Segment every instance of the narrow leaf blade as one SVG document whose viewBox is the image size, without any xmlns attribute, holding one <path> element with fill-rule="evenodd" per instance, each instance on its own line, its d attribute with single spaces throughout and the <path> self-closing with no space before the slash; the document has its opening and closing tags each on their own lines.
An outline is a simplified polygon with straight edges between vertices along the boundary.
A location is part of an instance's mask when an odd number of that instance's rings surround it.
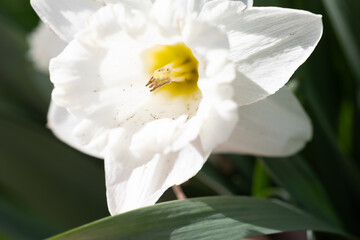
<svg viewBox="0 0 360 240">
<path fill-rule="evenodd" d="M 340 230 L 326 224 L 297 209 L 292 206 L 281 203 L 268 200 L 248 197 L 206 197 L 158 204 L 153 206 L 136 210 L 119 215 L 103 219 L 83 226 L 73 230 L 51 238 L 49 239 L 65 240 L 78 239 L 121 239 L 125 240 L 132 239 L 153 239 L 159 240 L 164 239 L 181 240 L 202 239 L 200 240 L 233 239 L 239 239 L 251 237 L 264 234 L 269 234 L 286 231 L 291 231 L 309 229 L 321 231 L 336 232 L 340 233 Z"/>
</svg>

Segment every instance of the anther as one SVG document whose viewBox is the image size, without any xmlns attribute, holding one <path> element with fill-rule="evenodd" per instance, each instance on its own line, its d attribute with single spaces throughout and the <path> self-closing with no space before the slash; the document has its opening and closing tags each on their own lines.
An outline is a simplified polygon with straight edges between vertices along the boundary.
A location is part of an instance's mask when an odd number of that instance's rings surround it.
<svg viewBox="0 0 360 240">
<path fill-rule="evenodd" d="M 145 86 L 150 88 L 150 92 L 152 92 L 161 87 L 167 84 L 171 83 L 171 78 L 172 66 L 164 66 L 163 68 L 157 69 L 151 77 L 147 84 Z"/>
</svg>

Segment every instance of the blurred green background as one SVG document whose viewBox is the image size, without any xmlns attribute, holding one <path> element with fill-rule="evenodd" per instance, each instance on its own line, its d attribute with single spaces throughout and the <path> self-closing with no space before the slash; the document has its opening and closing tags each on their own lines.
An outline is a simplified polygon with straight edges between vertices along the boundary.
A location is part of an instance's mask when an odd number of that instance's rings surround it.
<svg viewBox="0 0 360 240">
<path fill-rule="evenodd" d="M 279 6 L 306 10 L 323 15 L 324 33 L 322 40 L 308 61 L 298 69 L 289 84 L 303 104 L 313 122 L 314 134 L 313 139 L 302 152 L 288 159 L 262 159 L 249 156 L 221 155 L 214 155 L 197 176 L 182 186 L 187 197 L 218 195 L 246 195 L 267 198 L 276 198 L 290 203 L 335 226 L 342 226 L 350 234 L 360 237 L 360 176 L 359 172 L 360 142 L 360 0 L 255 0 L 255 6 Z M 109 215 L 106 204 L 103 161 L 86 156 L 70 148 L 55 138 L 46 127 L 46 117 L 52 86 L 47 76 L 36 71 L 27 56 L 28 47 L 27 37 L 37 24 L 39 20 L 27 1 L 22 0 L 0 1 L 0 239 L 38 239 L 50 236 Z M 342 239 L 341 237 L 325 233 L 316 233 L 316 239 Z M 164 195 L 160 201 L 176 199 L 170 189 Z"/>
</svg>

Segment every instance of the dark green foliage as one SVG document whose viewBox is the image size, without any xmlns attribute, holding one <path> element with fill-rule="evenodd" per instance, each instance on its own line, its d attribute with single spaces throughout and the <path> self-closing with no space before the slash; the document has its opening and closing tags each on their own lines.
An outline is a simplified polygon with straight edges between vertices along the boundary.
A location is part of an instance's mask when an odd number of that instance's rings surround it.
<svg viewBox="0 0 360 240">
<path fill-rule="evenodd" d="M 294 75 L 298 83 L 296 93 L 313 122 L 314 138 L 300 154 L 286 159 L 256 159 L 252 157 L 228 155 L 214 156 L 197 176 L 184 185 L 184 191 L 190 197 L 221 195 L 251 195 L 264 198 L 274 198 L 291 204 L 295 207 L 262 199 L 243 197 L 205 198 L 167 203 L 134 211 L 85 226 L 53 239 L 117 239 L 121 236 L 125 239 L 177 239 L 234 239 L 291 230 L 308 229 L 318 230 L 317 239 L 357 239 L 360 235 L 360 28 L 359 20 L 360 14 L 360 1 L 353 0 L 254 0 L 257 6 L 271 5 L 308 10 L 323 15 L 324 33 L 322 40 L 311 57 Z M 0 0 L 0 239 L 38 239 L 48 237 L 109 215 L 106 206 L 103 162 L 84 155 L 70 148 L 56 139 L 46 127 L 46 116 L 52 86 L 46 75 L 36 72 L 27 58 L 27 47 L 26 36 L 36 25 L 38 20 L 27 0 Z M 170 189 L 160 200 L 174 200 Z"/>
</svg>

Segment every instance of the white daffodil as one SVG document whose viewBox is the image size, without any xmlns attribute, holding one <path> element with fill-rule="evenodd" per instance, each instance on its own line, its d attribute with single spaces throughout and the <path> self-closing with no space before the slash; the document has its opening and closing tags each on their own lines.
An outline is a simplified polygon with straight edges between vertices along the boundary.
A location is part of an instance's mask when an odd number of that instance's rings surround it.
<svg viewBox="0 0 360 240">
<path fill-rule="evenodd" d="M 304 11 L 279 8 L 251 8 L 250 0 L 247 6 L 241 1 L 213 0 L 111 0 L 32 0 L 31 4 L 43 21 L 49 25 L 58 36 L 69 43 L 63 52 L 50 62 L 50 77 L 55 86 L 52 97 L 55 104 L 49 115 L 49 124 L 54 132 L 64 132 L 62 140 L 85 152 L 105 159 L 107 198 L 111 215 L 155 203 L 165 190 L 175 184 L 181 184 L 199 171 L 211 152 L 228 152 L 270 156 L 286 156 L 299 151 L 311 137 L 311 127 L 309 119 L 294 96 L 286 88 L 282 88 L 294 72 L 308 57 L 317 45 L 322 33 L 321 17 Z"/>
<path fill-rule="evenodd" d="M 68 43 L 60 39 L 47 25 L 42 22 L 40 22 L 33 32 L 31 32 L 28 38 L 29 50 L 28 54 L 29 58 L 33 63 L 36 70 L 44 74 L 49 74 L 49 61 L 61 53 Z M 95 151 L 90 147 L 83 146 L 72 134 L 73 126 L 77 123 L 77 119 L 68 113 L 66 109 L 57 105 L 51 101 L 48 113 L 48 125 L 56 136 L 63 141 L 69 143 L 73 147 L 92 156 L 101 158 L 97 151 Z"/>
<path fill-rule="evenodd" d="M 63 41 L 53 32 L 51 30 L 46 24 L 40 22 L 33 32 L 29 35 L 28 39 L 29 47 L 29 53 L 28 53 L 30 60 L 34 63 L 34 67 L 39 71 L 43 73 L 48 74 L 49 70 L 49 62 L 51 58 L 55 57 L 66 47 L 67 43 Z"/>
</svg>

